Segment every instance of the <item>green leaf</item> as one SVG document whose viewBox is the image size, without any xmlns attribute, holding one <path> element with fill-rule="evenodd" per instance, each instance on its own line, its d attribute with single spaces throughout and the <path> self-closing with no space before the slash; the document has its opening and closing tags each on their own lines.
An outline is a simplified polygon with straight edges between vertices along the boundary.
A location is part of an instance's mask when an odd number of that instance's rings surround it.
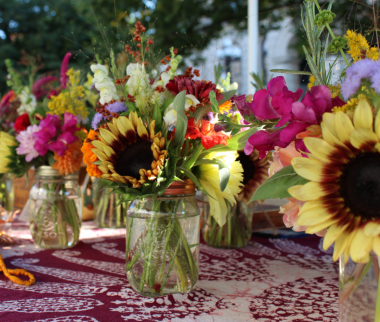
<svg viewBox="0 0 380 322">
<path fill-rule="evenodd" d="M 186 91 L 180 91 L 182 92 L 178 93 L 173 102 L 173 107 L 174 109 L 177 113 L 177 121 L 175 133 L 174 146 L 179 147 L 177 146 L 182 146 L 185 136 L 187 128 L 188 120 L 186 114 L 184 113 L 185 109 Z"/>
<path fill-rule="evenodd" d="M 215 113 L 219 113 L 219 108 L 218 103 L 216 99 L 216 95 L 214 91 L 211 91 L 209 95 L 211 104 L 212 111 Z"/>
<path fill-rule="evenodd" d="M 263 128 L 262 126 L 260 127 L 254 127 L 242 132 L 240 132 L 234 136 L 227 140 L 227 147 L 234 150 L 240 150 L 244 149 L 245 146 L 247 141 L 251 135 L 252 135 Z"/>
<path fill-rule="evenodd" d="M 218 101 L 218 104 L 219 106 L 225 103 L 226 102 L 236 94 L 237 90 L 233 90 L 229 91 L 222 93 L 223 97 L 222 99 Z"/>
<path fill-rule="evenodd" d="M 217 162 L 219 167 L 219 176 L 220 188 L 222 192 L 225 190 L 228 184 L 230 178 L 230 174 L 231 174 L 230 170 L 226 163 L 221 160 L 216 159 Z"/>
<path fill-rule="evenodd" d="M 302 185 L 307 183 L 308 181 L 296 173 L 291 165 L 285 167 L 276 173 L 271 177 L 264 182 L 256 191 L 251 198 L 249 202 L 256 200 L 268 199 L 275 198 L 287 198 L 292 196 L 288 193 L 288 189 L 296 185 Z"/>
<path fill-rule="evenodd" d="M 102 165 L 102 162 L 99 160 L 95 162 L 92 162 L 92 164 L 97 165 Z"/>
<path fill-rule="evenodd" d="M 155 105 L 152 118 L 155 120 L 155 131 L 156 133 L 160 131 L 161 131 L 162 123 L 162 117 L 160 108 L 158 104 L 158 102 L 156 102 Z"/>
<path fill-rule="evenodd" d="M 321 76 L 319 70 L 316 65 L 312 58 L 308 52 L 305 46 L 303 46 L 303 48 L 309 67 L 312 72 L 312 73 L 316 80 L 316 85 L 322 85 L 324 84 Z"/>
<path fill-rule="evenodd" d="M 271 69 L 270 72 L 277 73 L 293 74 L 296 75 L 305 75 L 312 76 L 313 74 L 307 71 L 298 71 L 294 70 L 278 69 Z"/>
<path fill-rule="evenodd" d="M 194 114 L 194 119 L 195 123 L 196 123 L 205 116 L 208 112 L 212 112 L 212 107 L 210 105 L 206 105 L 199 108 L 198 108 Z"/>
<path fill-rule="evenodd" d="M 47 155 L 48 159 L 48 162 L 50 166 L 53 166 L 55 164 L 56 160 L 54 159 L 54 155 L 52 153 L 48 153 Z"/>
</svg>

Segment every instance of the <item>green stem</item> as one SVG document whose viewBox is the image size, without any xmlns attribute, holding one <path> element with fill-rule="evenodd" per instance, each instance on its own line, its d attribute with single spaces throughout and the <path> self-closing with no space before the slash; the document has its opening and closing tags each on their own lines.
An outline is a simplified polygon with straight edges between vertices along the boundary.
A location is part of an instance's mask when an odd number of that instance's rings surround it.
<svg viewBox="0 0 380 322">
<path fill-rule="evenodd" d="M 203 145 L 200 143 L 194 143 L 194 146 L 191 157 L 189 158 L 183 166 L 184 169 L 189 170 L 193 167 L 194 164 L 197 160 L 199 156 L 203 149 Z"/>
</svg>

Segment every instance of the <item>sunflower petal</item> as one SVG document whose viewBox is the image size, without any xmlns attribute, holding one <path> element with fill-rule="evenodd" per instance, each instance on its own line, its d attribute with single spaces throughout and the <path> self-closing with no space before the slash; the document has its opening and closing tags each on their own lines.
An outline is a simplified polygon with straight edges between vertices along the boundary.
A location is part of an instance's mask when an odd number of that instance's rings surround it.
<svg viewBox="0 0 380 322">
<path fill-rule="evenodd" d="M 341 225 L 335 224 L 329 227 L 325 236 L 324 235 L 323 245 L 323 249 L 326 250 L 337 240 L 349 225 L 349 223 L 345 225 Z"/>
<path fill-rule="evenodd" d="M 334 245 L 333 260 L 333 261 L 337 261 L 342 254 L 346 252 L 344 251 L 348 250 L 349 253 L 350 245 L 350 241 L 353 237 L 354 235 L 353 233 L 343 232 L 336 240 Z M 350 256 L 345 256 L 345 260 L 348 260 L 348 257 Z"/>
<path fill-rule="evenodd" d="M 97 140 L 93 140 L 91 143 L 94 147 L 99 149 L 99 150 L 103 151 L 103 147 L 107 145 L 101 141 Z"/>
<path fill-rule="evenodd" d="M 293 167 L 297 174 L 306 179 L 311 181 L 322 182 L 330 182 L 336 180 L 340 175 L 340 171 L 334 167 L 326 166 L 318 160 L 300 157 L 295 157 L 297 158 L 293 158 L 291 162 Z"/>
<path fill-rule="evenodd" d="M 337 135 L 340 141 L 341 141 L 346 144 L 350 142 L 350 136 L 351 132 L 355 129 L 350 119 L 346 114 L 341 111 L 338 111 L 335 115 L 335 127 Z"/>
<path fill-rule="evenodd" d="M 303 185 L 294 186 L 288 189 L 288 192 L 295 198 L 302 201 L 317 200 L 322 197 L 338 191 L 340 186 L 333 184 L 322 184 L 318 182 L 311 181 Z"/>
<path fill-rule="evenodd" d="M 377 256 L 380 256 L 380 236 L 376 236 L 375 238 L 374 236 L 373 245 L 373 249 Z"/>
<path fill-rule="evenodd" d="M 357 229 L 350 246 L 350 255 L 353 261 L 359 263 L 367 263 L 369 260 L 369 255 L 373 248 L 373 237 L 369 237 L 365 235 L 363 229 L 359 228 L 360 229 Z"/>
<path fill-rule="evenodd" d="M 150 140 L 151 139 L 152 141 L 155 137 L 155 120 L 152 120 L 149 125 Z"/>
<path fill-rule="evenodd" d="M 138 125 L 139 123 L 139 119 L 137 113 L 132 111 L 129 116 L 129 119 L 133 125 L 136 130 L 137 130 Z"/>
<path fill-rule="evenodd" d="M 321 125 L 322 132 L 323 134 L 323 138 L 326 142 L 342 151 L 349 157 L 354 157 L 354 153 L 343 143 L 339 140 L 339 138 L 330 131 L 331 129 L 325 124 L 327 123 L 322 122 Z M 327 114 L 332 114 L 330 113 L 324 113 Z"/>
<path fill-rule="evenodd" d="M 326 212 L 326 208 L 322 206 L 323 207 L 316 207 L 302 212 L 301 216 L 300 214 L 297 224 L 301 226 L 308 226 L 317 225 L 326 221 L 331 220 L 332 216 Z"/>
<path fill-rule="evenodd" d="M 380 139 L 380 113 L 378 112 L 375 119 L 375 131 L 379 139 Z"/>
<path fill-rule="evenodd" d="M 362 150 L 372 151 L 375 149 L 375 145 L 379 142 L 379 140 L 376 134 L 371 130 L 369 130 L 361 128 L 362 129 L 357 129 L 352 132 L 351 137 L 351 144 L 356 148 Z"/>
<path fill-rule="evenodd" d="M 117 139 L 113 133 L 105 129 L 101 128 L 99 129 L 100 133 L 100 137 L 103 142 L 109 145 L 113 145 L 111 144 L 115 141 L 117 141 Z"/>
<path fill-rule="evenodd" d="M 363 128 L 363 129 L 372 130 L 373 128 L 373 115 L 372 110 L 367 100 L 363 98 L 362 97 L 359 101 L 358 105 L 354 112 L 354 116 L 353 118 L 354 124 L 356 129 Z"/>
<path fill-rule="evenodd" d="M 135 131 L 135 128 L 134 128 L 132 123 L 131 122 L 128 118 L 124 116 L 119 116 L 121 117 L 117 118 L 117 122 L 118 128 L 122 135 L 125 136 L 129 130 Z"/>
<path fill-rule="evenodd" d="M 364 234 L 367 236 L 375 237 L 380 235 L 380 224 L 377 222 L 368 222 L 364 227 Z"/>
<path fill-rule="evenodd" d="M 107 124 L 110 131 L 117 137 L 120 133 L 116 126 L 111 123 L 109 123 Z"/>
<path fill-rule="evenodd" d="M 319 232 L 327 228 L 337 222 L 338 220 L 333 219 L 329 219 L 329 220 L 319 223 L 319 224 L 307 227 L 306 231 L 304 231 L 308 234 L 314 234 Z"/>
<path fill-rule="evenodd" d="M 335 114 L 331 113 L 324 113 L 322 118 L 326 128 L 336 137 L 337 137 L 337 134 L 335 126 Z"/>
<path fill-rule="evenodd" d="M 104 153 L 106 154 L 108 158 L 111 158 L 112 156 L 116 156 L 116 154 L 114 150 L 110 147 L 108 146 L 104 146 L 103 149 Z"/>
<path fill-rule="evenodd" d="M 94 154 L 98 157 L 100 161 L 107 161 L 108 159 L 108 157 L 100 150 L 96 148 L 92 149 L 91 149 Z"/>
<path fill-rule="evenodd" d="M 344 158 L 343 160 L 339 150 L 328 143 L 324 140 L 319 138 L 310 137 L 306 137 L 305 139 L 304 137 L 304 142 L 307 148 L 312 154 L 313 156 L 323 162 L 330 163 L 333 157 L 334 161 L 341 161 L 341 163 L 344 163 Z M 336 157 L 335 159 L 334 156 Z"/>
<path fill-rule="evenodd" d="M 149 137 L 148 134 L 147 130 L 143 123 L 141 119 L 140 118 L 137 128 L 137 132 L 139 136 L 139 137 L 143 138 L 147 138 Z"/>
</svg>

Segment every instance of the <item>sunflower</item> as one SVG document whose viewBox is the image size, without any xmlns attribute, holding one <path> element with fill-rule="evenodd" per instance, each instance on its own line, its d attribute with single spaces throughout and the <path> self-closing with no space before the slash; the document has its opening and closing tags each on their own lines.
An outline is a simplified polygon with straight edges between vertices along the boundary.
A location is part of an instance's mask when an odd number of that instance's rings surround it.
<svg viewBox="0 0 380 322">
<path fill-rule="evenodd" d="M 228 152 L 213 152 L 207 155 L 204 159 L 217 159 L 222 160 L 225 164 L 229 165 L 230 173 L 230 178 L 227 186 L 223 193 L 220 189 L 219 174 L 219 167 L 215 164 L 203 164 L 197 167 L 193 170 L 199 180 L 201 185 L 211 197 L 209 198 L 210 208 L 210 212 L 219 225 L 219 226 L 223 226 L 226 221 L 227 212 L 228 208 L 225 199 L 229 201 L 231 205 L 235 205 L 237 196 L 241 190 L 243 178 L 243 169 L 241 163 L 235 160 L 239 154 L 235 151 L 230 151 Z"/>
<path fill-rule="evenodd" d="M 268 170 L 270 166 L 267 157 L 259 160 L 259 152 L 255 149 L 250 155 L 246 155 L 243 150 L 238 152 L 239 156 L 237 159 L 242 165 L 243 169 L 243 183 L 244 187 L 238 196 L 238 200 L 243 202 L 247 204 L 255 191 L 268 177 Z"/>
<path fill-rule="evenodd" d="M 333 259 L 337 260 L 343 253 L 347 261 L 350 255 L 352 260 L 359 263 L 365 263 L 369 261 L 371 250 L 380 256 L 380 112 L 374 119 L 371 107 L 365 99 L 361 98 L 354 112 L 353 121 L 346 114 L 341 111 L 334 113 L 325 113 L 321 124 L 323 139 L 308 137 L 303 140 L 310 153 L 309 158 L 295 158 L 291 161 L 295 171 L 301 176 L 311 181 L 306 184 L 292 187 L 288 190 L 291 195 L 297 199 L 306 202 L 298 214 L 298 224 L 308 226 L 306 233 L 315 233 L 323 229 L 327 229 L 323 244 L 325 251 L 335 242 Z"/>
<path fill-rule="evenodd" d="M 5 132 L 1 131 L 0 134 L 0 173 L 7 173 L 11 171 L 10 166 L 12 162 L 10 158 L 11 158 L 12 154 L 12 147 L 14 147 L 18 145 L 16 139 L 12 136 Z"/>
<path fill-rule="evenodd" d="M 165 138 L 163 138 L 161 132 L 155 133 L 155 121 L 151 121 L 147 130 L 141 118 L 138 117 L 136 112 L 131 112 L 129 118 L 124 116 L 115 117 L 103 127 L 99 128 L 99 133 L 98 138 L 90 142 L 95 147 L 91 150 L 100 160 L 102 164 L 98 167 L 102 174 L 102 178 L 112 181 L 121 183 L 130 184 L 135 188 L 141 187 L 146 182 L 155 180 L 164 164 L 167 153 L 164 149 L 165 145 Z"/>
<path fill-rule="evenodd" d="M 81 151 L 81 142 L 78 140 L 73 143 L 69 145 L 63 156 L 58 155 L 55 151 L 54 155 L 54 159 L 57 161 L 53 164 L 52 168 L 59 171 L 59 174 L 67 176 L 70 174 L 77 172 L 80 168 L 82 163 L 82 157 L 83 155 Z"/>
</svg>

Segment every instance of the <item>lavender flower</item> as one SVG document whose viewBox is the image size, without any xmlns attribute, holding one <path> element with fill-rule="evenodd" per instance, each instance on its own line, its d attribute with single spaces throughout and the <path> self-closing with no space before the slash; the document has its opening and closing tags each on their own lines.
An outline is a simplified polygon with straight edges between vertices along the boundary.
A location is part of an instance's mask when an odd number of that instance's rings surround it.
<svg viewBox="0 0 380 322">
<path fill-rule="evenodd" d="M 346 72 L 347 76 L 341 87 L 342 94 L 345 100 L 348 100 L 351 96 L 355 94 L 360 87 L 362 79 L 369 79 L 374 87 L 375 91 L 380 93 L 380 84 L 378 80 L 380 76 L 374 76 L 379 73 L 380 65 L 379 61 L 375 61 L 368 59 L 364 59 L 357 62 L 348 68 Z"/>
<path fill-rule="evenodd" d="M 20 132 L 20 133 L 16 138 L 19 143 L 20 141 L 20 146 L 16 148 L 16 151 L 18 155 L 26 155 L 26 161 L 29 162 L 33 159 L 39 156 L 39 154 L 35 148 L 34 147 L 35 144 L 38 139 L 35 135 L 35 133 L 40 131 L 40 126 L 36 125 L 29 126 L 25 131 Z"/>
<path fill-rule="evenodd" d="M 98 113 L 97 112 L 94 116 L 93 121 L 92 119 L 92 123 L 91 125 L 94 130 L 96 130 L 97 129 L 100 122 L 104 120 L 104 116 L 102 114 Z"/>
<path fill-rule="evenodd" d="M 116 102 L 106 106 L 105 109 L 111 113 L 121 113 L 127 111 L 127 108 L 124 103 L 120 102 Z M 106 119 L 102 114 L 98 113 L 96 113 L 92 121 L 92 125 L 91 125 L 94 130 L 98 128 L 100 122 L 105 121 L 106 121 Z"/>
</svg>

